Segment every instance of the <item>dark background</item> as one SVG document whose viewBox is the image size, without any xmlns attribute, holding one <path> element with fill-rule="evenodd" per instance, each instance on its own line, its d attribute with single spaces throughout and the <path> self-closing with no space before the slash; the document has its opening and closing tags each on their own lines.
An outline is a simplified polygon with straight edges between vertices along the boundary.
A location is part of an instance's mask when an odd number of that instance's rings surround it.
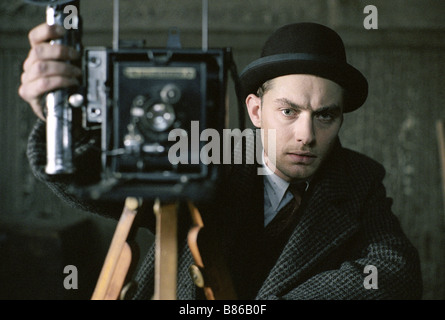
<svg viewBox="0 0 445 320">
<path fill-rule="evenodd" d="M 263 42 L 275 28 L 287 23 L 309 21 L 319 22 L 334 28 L 344 38 L 349 61 L 364 73 L 370 83 L 369 97 L 363 108 L 346 116 L 341 135 L 343 145 L 365 153 L 382 163 L 387 170 L 385 182 L 389 196 L 394 199 L 394 210 L 407 234 L 420 253 L 424 283 L 424 299 L 445 300 L 445 243 L 444 220 L 445 214 L 440 171 L 440 162 L 435 124 L 436 120 L 445 118 L 444 104 L 445 42 L 445 2 L 436 0 L 376 0 L 371 2 L 358 0 L 250 0 L 226 0 L 222 1 L 209 1 L 209 45 L 215 47 L 232 47 L 240 71 L 252 60 L 258 57 Z M 0 284 L 1 298 L 12 299 L 88 298 L 98 274 L 114 227 L 114 221 L 88 215 L 68 207 L 32 176 L 26 157 L 26 141 L 35 120 L 32 110 L 17 95 L 22 64 L 29 49 L 27 34 L 32 27 L 44 21 L 44 9 L 15 1 L 0 1 L 0 220 Z M 175 26 L 180 27 L 183 47 L 199 47 L 201 43 L 201 1 L 152 0 L 121 0 L 121 39 L 146 39 L 151 46 L 165 46 L 168 28 Z M 112 45 L 112 1 L 90 0 L 81 2 L 81 12 L 84 22 L 84 45 Z M 77 264 L 79 272 L 79 288 L 76 292 L 63 289 L 63 265 Z M 378 30 L 367 30 L 363 27 L 364 7 L 371 3 L 378 8 Z M 235 102 L 231 85 L 231 127 L 237 126 Z M 141 233 L 139 239 L 143 249 L 151 239 L 149 234 Z"/>
</svg>

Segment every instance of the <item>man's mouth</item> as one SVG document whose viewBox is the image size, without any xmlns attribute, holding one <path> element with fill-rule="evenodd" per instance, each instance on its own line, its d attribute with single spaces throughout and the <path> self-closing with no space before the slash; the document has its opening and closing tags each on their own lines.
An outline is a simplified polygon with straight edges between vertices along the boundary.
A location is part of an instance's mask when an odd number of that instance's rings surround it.
<svg viewBox="0 0 445 320">
<path fill-rule="evenodd" d="M 316 159 L 317 157 L 316 155 L 310 152 L 290 152 L 286 154 L 291 158 L 291 159 L 294 163 L 308 165 L 312 164 Z"/>
</svg>

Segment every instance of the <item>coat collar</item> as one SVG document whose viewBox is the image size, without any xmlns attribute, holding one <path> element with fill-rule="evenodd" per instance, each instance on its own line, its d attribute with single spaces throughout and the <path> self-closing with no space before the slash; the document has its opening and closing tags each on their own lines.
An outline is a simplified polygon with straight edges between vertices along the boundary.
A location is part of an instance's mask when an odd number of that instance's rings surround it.
<svg viewBox="0 0 445 320">
<path fill-rule="evenodd" d="M 292 283 L 298 282 L 304 278 L 307 271 L 314 267 L 317 263 L 354 234 L 358 228 L 358 221 L 351 213 L 356 203 L 348 196 L 353 190 L 344 167 L 344 160 L 342 156 L 342 149 L 339 144 L 334 150 L 328 162 L 314 179 L 304 201 L 301 219 L 284 248 L 275 265 L 270 272 L 259 293 L 259 297 L 266 297 L 271 294 L 276 295 L 283 294 Z"/>
</svg>

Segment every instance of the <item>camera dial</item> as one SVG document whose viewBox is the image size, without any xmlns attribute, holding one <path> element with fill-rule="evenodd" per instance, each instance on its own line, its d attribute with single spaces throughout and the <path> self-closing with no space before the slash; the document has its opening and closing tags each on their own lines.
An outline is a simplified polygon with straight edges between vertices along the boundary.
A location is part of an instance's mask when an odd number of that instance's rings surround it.
<svg viewBox="0 0 445 320">
<path fill-rule="evenodd" d="M 179 88 L 174 84 L 168 84 L 161 90 L 160 95 L 161 99 L 166 103 L 174 104 L 178 102 L 180 102 L 179 101 L 181 97 L 181 92 Z"/>
<path fill-rule="evenodd" d="M 164 103 L 156 103 L 148 108 L 145 114 L 146 123 L 148 128 L 154 131 L 158 132 L 162 132 L 168 129 L 174 122 L 176 117 L 175 116 L 174 108 L 170 104 Z"/>
</svg>

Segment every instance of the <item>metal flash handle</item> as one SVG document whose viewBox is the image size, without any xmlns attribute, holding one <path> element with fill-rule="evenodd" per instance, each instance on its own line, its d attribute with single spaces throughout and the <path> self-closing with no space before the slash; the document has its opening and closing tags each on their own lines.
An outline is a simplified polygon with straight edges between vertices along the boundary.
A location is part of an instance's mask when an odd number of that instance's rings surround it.
<svg viewBox="0 0 445 320">
<path fill-rule="evenodd" d="M 72 161 L 72 136 L 71 131 L 72 127 L 71 114 L 72 110 L 67 104 L 68 97 L 69 95 L 68 90 L 64 89 L 53 92 L 47 94 L 46 99 L 47 116 L 46 119 L 47 151 L 47 164 L 45 169 L 46 173 L 51 175 L 60 174 L 69 174 L 74 172 L 74 167 Z"/>
<path fill-rule="evenodd" d="M 73 147 L 72 140 L 72 110 L 68 100 L 74 90 L 67 88 L 48 93 L 46 97 L 46 114 L 47 158 L 46 173 L 51 175 L 62 174 L 69 174 L 73 172 L 74 168 L 72 160 Z M 68 15 L 64 11 L 65 5 L 50 5 L 47 7 L 46 20 L 48 25 L 53 25 L 57 24 L 63 26 Z M 73 47 L 80 47 L 80 38 L 78 29 L 66 30 L 65 36 L 61 39 L 54 40 L 51 43 L 61 44 Z M 72 1 L 72 4 L 78 7 L 78 1 Z"/>
</svg>

